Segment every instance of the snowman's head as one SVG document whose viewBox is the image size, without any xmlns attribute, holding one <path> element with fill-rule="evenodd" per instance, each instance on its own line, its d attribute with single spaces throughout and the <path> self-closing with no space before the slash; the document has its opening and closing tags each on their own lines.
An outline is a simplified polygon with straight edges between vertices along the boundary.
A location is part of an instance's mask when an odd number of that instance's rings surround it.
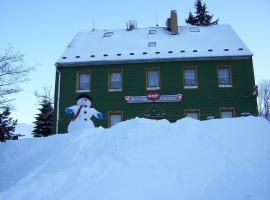
<svg viewBox="0 0 270 200">
<path fill-rule="evenodd" d="M 77 105 L 80 106 L 91 107 L 91 103 L 92 99 L 89 95 L 85 94 L 81 94 L 83 95 L 79 95 L 77 98 Z"/>
</svg>

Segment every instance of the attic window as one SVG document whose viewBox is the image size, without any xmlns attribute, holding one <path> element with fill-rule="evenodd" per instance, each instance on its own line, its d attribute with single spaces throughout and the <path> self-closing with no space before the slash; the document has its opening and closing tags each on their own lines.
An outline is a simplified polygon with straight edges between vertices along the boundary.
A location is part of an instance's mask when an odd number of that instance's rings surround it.
<svg viewBox="0 0 270 200">
<path fill-rule="evenodd" d="M 62 57 L 62 59 L 66 59 L 68 57 Z"/>
<path fill-rule="evenodd" d="M 80 58 L 80 56 L 76 56 L 75 58 Z"/>
<path fill-rule="evenodd" d="M 193 50 L 193 52 L 199 52 L 197 50 Z"/>
<path fill-rule="evenodd" d="M 95 57 L 95 55 L 91 55 L 90 57 Z"/>
<path fill-rule="evenodd" d="M 237 49 L 242 51 L 244 49 L 242 48 Z"/>
<path fill-rule="evenodd" d="M 118 52 L 117 56 L 121 56 L 123 54 L 119 53 Z"/>
<path fill-rule="evenodd" d="M 113 32 L 105 32 L 103 36 L 104 37 L 111 37 L 113 34 Z"/>
<path fill-rule="evenodd" d="M 199 27 L 191 27 L 189 28 L 190 32 L 200 32 L 200 31 Z"/>
<path fill-rule="evenodd" d="M 156 42 L 149 42 L 148 45 L 148 47 L 156 47 Z"/>
<path fill-rule="evenodd" d="M 146 52 L 141 53 L 145 55 L 148 53 Z"/>
<path fill-rule="evenodd" d="M 149 34 L 156 34 L 156 30 L 149 30 Z"/>
<path fill-rule="evenodd" d="M 160 54 L 160 52 L 155 52 L 155 54 Z"/>
<path fill-rule="evenodd" d="M 184 53 L 185 53 L 185 50 L 182 50 L 179 52 Z"/>
<path fill-rule="evenodd" d="M 212 49 L 208 49 L 208 52 L 212 52 L 213 50 Z"/>
<path fill-rule="evenodd" d="M 168 51 L 169 54 L 170 52 L 170 54 L 174 52 L 172 51 Z"/>
<path fill-rule="evenodd" d="M 130 53 L 130 55 L 134 55 L 134 53 Z"/>
<path fill-rule="evenodd" d="M 229 49 L 224 49 L 224 51 L 229 51 Z"/>
<path fill-rule="evenodd" d="M 105 57 L 106 57 L 109 55 L 107 54 L 102 55 Z"/>
</svg>

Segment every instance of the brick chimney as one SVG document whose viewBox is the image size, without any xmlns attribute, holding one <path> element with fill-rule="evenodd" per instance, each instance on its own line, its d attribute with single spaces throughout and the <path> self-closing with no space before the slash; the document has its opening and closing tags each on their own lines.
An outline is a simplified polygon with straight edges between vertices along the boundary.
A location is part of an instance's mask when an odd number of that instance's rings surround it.
<svg viewBox="0 0 270 200">
<path fill-rule="evenodd" d="M 176 10 L 172 10 L 171 13 L 170 18 L 167 19 L 167 29 L 170 31 L 172 35 L 174 35 L 178 34 L 178 25 L 177 16 L 177 12 Z"/>
</svg>

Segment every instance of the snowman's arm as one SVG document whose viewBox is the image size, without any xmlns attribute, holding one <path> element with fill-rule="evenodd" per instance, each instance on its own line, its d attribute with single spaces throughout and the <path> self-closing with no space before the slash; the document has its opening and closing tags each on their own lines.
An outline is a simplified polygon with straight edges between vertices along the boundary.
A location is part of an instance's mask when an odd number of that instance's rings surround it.
<svg viewBox="0 0 270 200">
<path fill-rule="evenodd" d="M 103 114 L 97 111 L 96 109 L 92 108 L 91 108 L 93 115 L 94 116 L 99 120 L 103 120 L 104 118 Z"/>
<path fill-rule="evenodd" d="M 73 105 L 75 106 L 67 107 L 65 110 L 65 114 L 69 115 L 74 114 L 77 112 L 78 108 L 77 107 L 79 106 Z"/>
</svg>

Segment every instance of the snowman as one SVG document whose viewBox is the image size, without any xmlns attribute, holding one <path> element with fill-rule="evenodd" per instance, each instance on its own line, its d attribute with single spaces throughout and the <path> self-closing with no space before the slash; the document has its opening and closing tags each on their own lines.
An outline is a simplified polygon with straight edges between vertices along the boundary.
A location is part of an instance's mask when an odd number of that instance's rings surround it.
<svg viewBox="0 0 270 200">
<path fill-rule="evenodd" d="M 68 129 L 68 133 L 84 129 L 88 129 L 93 128 L 95 127 L 93 121 L 91 120 L 92 116 L 96 117 L 98 120 L 102 120 L 104 119 L 103 114 L 97 111 L 96 109 L 92 108 L 91 107 L 91 103 L 92 99 L 89 95 L 85 94 L 84 94 L 77 96 L 77 105 L 72 106 L 65 109 L 65 113 L 68 115 L 73 115 L 73 118 L 69 124 Z"/>
</svg>

